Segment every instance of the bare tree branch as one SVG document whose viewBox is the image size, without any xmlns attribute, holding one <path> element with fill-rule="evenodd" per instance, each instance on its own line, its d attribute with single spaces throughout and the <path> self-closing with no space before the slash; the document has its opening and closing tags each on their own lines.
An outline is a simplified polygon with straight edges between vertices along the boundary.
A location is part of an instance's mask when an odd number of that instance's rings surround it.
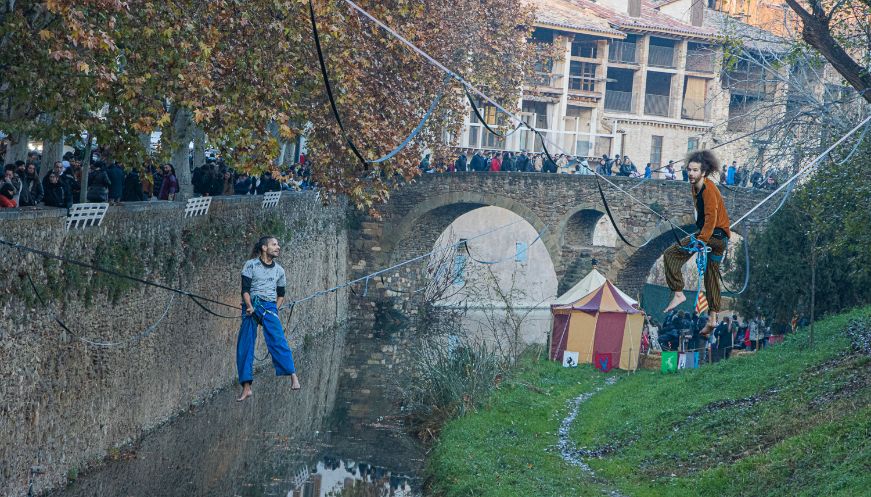
<svg viewBox="0 0 871 497">
<path fill-rule="evenodd" d="M 827 14 L 819 0 L 810 0 L 812 13 L 807 11 L 797 0 L 785 0 L 790 7 L 802 20 L 802 39 L 820 52 L 826 59 L 852 86 L 856 88 L 866 101 L 871 102 L 871 74 L 853 59 L 841 45 L 833 37 L 830 27 L 831 16 L 834 12 Z M 871 2 L 871 0 L 862 0 L 866 3 Z"/>
</svg>

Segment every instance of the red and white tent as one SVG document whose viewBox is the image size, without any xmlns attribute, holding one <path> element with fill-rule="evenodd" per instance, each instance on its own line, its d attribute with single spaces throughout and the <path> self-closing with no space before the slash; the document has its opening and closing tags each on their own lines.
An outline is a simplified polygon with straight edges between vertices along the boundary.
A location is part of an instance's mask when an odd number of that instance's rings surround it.
<svg viewBox="0 0 871 497">
<path fill-rule="evenodd" d="M 637 308 L 637 302 L 621 291 L 594 269 L 586 277 L 552 304 L 553 325 L 551 339 L 550 359 L 562 361 L 564 352 L 578 352 L 578 363 L 592 363 L 603 369 L 610 370 L 611 366 L 626 370 L 637 370 L 644 316 Z"/>
</svg>

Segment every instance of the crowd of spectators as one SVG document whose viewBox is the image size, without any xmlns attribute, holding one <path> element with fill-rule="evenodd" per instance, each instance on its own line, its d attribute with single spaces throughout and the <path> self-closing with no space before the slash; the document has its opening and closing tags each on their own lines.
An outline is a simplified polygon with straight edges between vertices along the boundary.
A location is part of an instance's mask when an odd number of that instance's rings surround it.
<svg viewBox="0 0 871 497">
<path fill-rule="evenodd" d="M 451 164 L 432 164 L 428 155 L 421 161 L 420 168 L 425 172 L 434 173 L 439 171 L 454 172 L 472 171 L 479 172 L 495 172 L 506 171 L 555 173 L 591 175 L 595 173 L 604 176 L 619 176 L 650 179 L 677 180 L 688 181 L 688 176 L 685 168 L 679 168 L 675 160 L 669 160 L 665 166 L 658 166 L 647 162 L 642 170 L 626 155 L 615 154 L 614 158 L 605 153 L 600 157 L 577 157 L 564 154 L 550 155 L 539 153 L 462 149 Z M 741 167 L 734 160 L 730 165 L 724 164 L 720 182 L 729 186 L 749 187 L 775 190 L 779 185 L 774 174 L 764 175 L 759 171 L 750 172 L 749 167 Z"/>
<path fill-rule="evenodd" d="M 648 316 L 642 333 L 643 337 L 642 342 L 648 344 L 649 350 L 682 351 L 699 351 L 702 358 L 707 362 L 716 362 L 729 357 L 734 350 L 756 351 L 767 347 L 770 339 L 774 334 L 771 325 L 760 315 L 741 321 L 737 315 L 722 318 L 708 337 L 699 334 L 708 322 L 708 315 L 674 310 L 666 314 L 661 325 Z M 795 318 L 792 324 L 792 331 L 799 325 L 804 325 Z M 780 329 L 781 333 L 791 331 Z"/>
<path fill-rule="evenodd" d="M 550 156 L 540 153 L 463 149 L 452 163 L 432 164 L 428 154 L 420 163 L 421 170 L 427 173 L 446 172 L 530 172 L 631 177 L 635 178 L 688 181 L 687 171 L 671 159 L 664 167 L 648 163 L 641 169 L 626 155 L 591 157 L 579 157 L 560 154 Z M 79 201 L 82 182 L 82 164 L 69 152 L 44 175 L 40 175 L 41 163 L 39 154 L 31 153 L 26 160 L 5 165 L 4 177 L 0 181 L 0 208 L 33 206 L 68 207 Z M 116 162 L 105 162 L 96 153 L 90 164 L 85 198 L 89 202 L 125 202 L 174 199 L 179 190 L 175 167 L 171 164 L 156 165 L 152 164 L 130 168 Z M 220 157 L 209 157 L 203 165 L 192 169 L 192 183 L 195 196 L 208 196 L 262 194 L 269 191 L 314 189 L 309 168 L 303 154 L 299 163 L 283 168 L 275 178 L 270 170 L 253 176 L 228 166 Z M 733 162 L 723 165 L 724 174 L 719 175 L 721 183 L 730 186 L 775 190 L 780 185 L 773 173 L 768 175 Z"/>
<path fill-rule="evenodd" d="M 83 170 L 81 160 L 70 153 L 64 155 L 63 160 L 55 162 L 46 174 L 41 174 L 41 157 L 36 153 L 30 153 L 26 161 L 20 160 L 5 166 L 4 174 L 0 181 L 0 208 L 9 208 L 39 206 L 68 208 L 81 200 L 82 184 L 87 184 L 84 199 L 88 202 L 140 202 L 154 200 L 173 200 L 180 190 L 175 167 L 171 164 L 157 165 L 149 162 L 143 166 L 125 168 L 123 164 L 103 161 L 98 152 L 92 155 L 86 183 L 82 181 Z M 250 175 L 245 171 L 238 172 L 231 168 L 220 157 L 209 157 L 203 165 L 192 169 L 192 187 L 196 196 L 247 195 L 262 194 L 269 191 L 314 189 L 310 171 L 302 156 L 303 162 L 283 168 L 280 176 L 274 177 L 270 170 L 260 175 Z"/>
</svg>

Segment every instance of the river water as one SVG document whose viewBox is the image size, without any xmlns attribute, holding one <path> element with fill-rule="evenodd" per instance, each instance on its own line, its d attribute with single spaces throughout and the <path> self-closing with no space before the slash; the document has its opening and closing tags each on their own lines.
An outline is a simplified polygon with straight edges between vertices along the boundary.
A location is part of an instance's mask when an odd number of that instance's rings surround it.
<svg viewBox="0 0 871 497">
<path fill-rule="evenodd" d="M 65 488 L 49 495 L 68 497 L 97 496 L 153 497 L 162 496 L 285 496 L 290 497 L 421 496 L 424 448 L 403 429 L 394 382 L 410 343 L 407 331 L 401 326 L 389 331 L 356 322 L 344 330 L 326 332 L 293 350 L 304 387 L 301 392 L 291 392 L 288 379 L 274 377 L 267 358 L 255 374 L 254 395 L 244 403 L 235 402 L 238 391 L 235 385 L 216 392 L 205 401 L 163 424 L 123 450 L 113 451 L 107 461 L 78 476 Z M 537 309 L 523 319 L 522 340 L 527 343 L 544 343 L 549 325 L 549 313 Z M 461 327 L 486 339 L 497 312 L 479 310 L 467 312 Z M 258 356 L 264 353 L 260 342 Z"/>
</svg>

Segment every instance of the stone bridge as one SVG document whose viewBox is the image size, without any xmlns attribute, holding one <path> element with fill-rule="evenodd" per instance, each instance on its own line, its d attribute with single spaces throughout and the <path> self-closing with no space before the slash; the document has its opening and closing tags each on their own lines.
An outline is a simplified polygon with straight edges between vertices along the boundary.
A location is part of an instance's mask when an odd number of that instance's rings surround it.
<svg viewBox="0 0 871 497">
<path fill-rule="evenodd" d="M 525 220 L 541 234 L 555 268 L 561 292 L 575 284 L 587 272 L 594 257 L 598 262 L 598 269 L 633 297 L 639 294 L 650 270 L 662 252 L 674 239 L 666 223 L 639 203 L 604 182 L 603 186 L 610 209 L 624 236 L 636 246 L 651 241 L 641 248 L 630 247 L 618 239 L 615 246 L 594 245 L 593 237 L 596 226 L 605 211 L 593 176 L 532 173 L 492 173 L 466 172 L 423 176 L 393 192 L 389 202 L 380 208 L 381 220 L 365 215 L 357 224 L 358 236 L 351 235 L 350 260 L 355 276 L 361 276 L 432 250 L 439 236 L 461 215 L 483 206 L 496 206 L 509 210 Z M 694 211 L 688 183 L 678 181 L 652 180 L 640 185 L 641 179 L 613 177 L 609 179 L 625 190 L 634 187 L 630 193 L 688 231 L 694 223 Z M 389 277 L 389 283 L 371 280 L 367 291 L 385 293 L 420 288 L 424 284 L 426 262 L 407 265 Z M 768 192 L 750 189 L 732 188 L 722 190 L 730 214 L 734 220 L 763 199 Z M 770 209 L 778 202 L 777 197 L 762 211 Z"/>
</svg>

